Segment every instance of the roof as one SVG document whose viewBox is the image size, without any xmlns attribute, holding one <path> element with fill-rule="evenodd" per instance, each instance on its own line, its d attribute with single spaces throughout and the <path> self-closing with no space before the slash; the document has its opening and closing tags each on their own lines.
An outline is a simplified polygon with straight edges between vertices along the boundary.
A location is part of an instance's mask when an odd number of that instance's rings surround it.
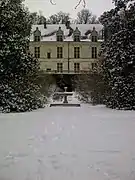
<svg viewBox="0 0 135 180">
<path fill-rule="evenodd" d="M 64 33 L 64 41 L 73 41 L 73 35 L 69 36 L 69 28 L 68 30 L 65 24 L 47 24 L 47 28 L 44 28 L 44 25 L 34 25 L 32 26 L 32 30 L 31 34 L 30 41 L 33 41 L 34 37 L 33 37 L 34 35 L 33 34 L 37 27 L 38 27 L 38 28 L 41 33 L 41 41 L 56 41 L 56 33 L 58 30 L 60 26 L 61 28 L 61 29 Z M 81 41 L 91 41 L 90 38 L 90 32 L 87 31 L 92 31 L 94 26 L 95 28 L 95 29 L 98 33 L 99 38 L 100 40 L 102 36 L 102 32 L 103 26 L 100 24 L 71 24 L 70 26 L 73 30 L 74 31 L 78 26 L 78 28 L 81 33 Z"/>
</svg>

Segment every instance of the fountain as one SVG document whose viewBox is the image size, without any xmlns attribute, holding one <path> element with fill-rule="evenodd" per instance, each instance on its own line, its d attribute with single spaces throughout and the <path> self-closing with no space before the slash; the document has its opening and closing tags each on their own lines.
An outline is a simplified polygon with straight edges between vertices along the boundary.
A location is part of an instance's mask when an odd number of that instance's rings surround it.
<svg viewBox="0 0 135 180">
<path fill-rule="evenodd" d="M 67 92 L 67 87 L 63 88 L 65 89 L 65 92 L 55 92 L 54 95 L 55 96 L 63 97 L 64 101 L 63 99 L 63 103 L 52 103 L 51 102 L 50 107 L 62 106 L 60 107 L 78 107 L 82 106 L 78 103 L 69 103 L 68 100 L 68 96 L 73 96 L 73 92 Z"/>
</svg>

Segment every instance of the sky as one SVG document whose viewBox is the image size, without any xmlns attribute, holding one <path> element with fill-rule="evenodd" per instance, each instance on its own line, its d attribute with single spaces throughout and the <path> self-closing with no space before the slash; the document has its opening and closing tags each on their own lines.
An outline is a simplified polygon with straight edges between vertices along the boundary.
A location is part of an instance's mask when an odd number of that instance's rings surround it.
<svg viewBox="0 0 135 180">
<path fill-rule="evenodd" d="M 41 10 L 46 17 L 50 17 L 49 16 L 58 12 L 61 11 L 70 13 L 71 17 L 74 18 L 76 17 L 77 12 L 81 10 L 83 7 L 83 2 L 76 10 L 75 7 L 79 1 L 80 0 L 54 0 L 52 1 L 56 3 L 56 5 L 52 5 L 50 2 L 50 0 L 25 0 L 25 4 L 29 9 L 32 12 L 39 12 Z M 86 0 L 86 8 L 90 9 L 94 15 L 100 16 L 103 12 L 108 10 L 112 8 L 113 7 L 112 0 Z"/>
</svg>

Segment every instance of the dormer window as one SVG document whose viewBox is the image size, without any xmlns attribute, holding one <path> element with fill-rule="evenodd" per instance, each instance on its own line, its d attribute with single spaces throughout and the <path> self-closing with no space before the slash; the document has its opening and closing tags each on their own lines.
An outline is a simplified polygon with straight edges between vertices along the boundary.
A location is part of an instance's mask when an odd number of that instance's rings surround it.
<svg viewBox="0 0 135 180">
<path fill-rule="evenodd" d="M 39 42 L 40 40 L 40 36 L 34 36 L 34 40 L 35 42 Z"/>
<path fill-rule="evenodd" d="M 93 29 L 91 33 L 91 41 L 93 42 L 97 42 L 98 40 L 98 34 L 94 26 Z"/>
<path fill-rule="evenodd" d="M 92 36 L 92 42 L 97 42 L 97 38 L 98 40 L 97 36 Z"/>
<path fill-rule="evenodd" d="M 62 42 L 63 40 L 63 30 L 62 32 L 61 28 L 60 26 L 56 34 L 57 41 Z"/>
<path fill-rule="evenodd" d="M 77 26 L 74 32 L 73 37 L 75 42 L 79 42 L 80 41 L 81 33 L 78 28 Z"/>
<path fill-rule="evenodd" d="M 63 36 L 59 35 L 57 37 L 57 41 L 58 41 L 62 42 L 63 40 Z"/>
<path fill-rule="evenodd" d="M 41 33 L 38 28 L 38 26 L 34 32 L 34 40 L 35 42 L 39 42 L 41 39 Z"/>
</svg>

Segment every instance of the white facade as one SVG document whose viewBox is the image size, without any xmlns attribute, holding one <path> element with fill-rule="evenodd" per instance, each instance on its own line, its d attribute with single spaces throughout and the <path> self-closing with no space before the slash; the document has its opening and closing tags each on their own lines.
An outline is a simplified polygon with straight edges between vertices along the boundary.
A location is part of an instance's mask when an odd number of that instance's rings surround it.
<svg viewBox="0 0 135 180">
<path fill-rule="evenodd" d="M 74 24 L 67 26 L 63 24 L 59 24 L 61 25 L 46 25 L 44 28 L 44 25 L 34 25 L 32 29 L 32 34 L 30 38 L 30 50 L 33 55 L 37 58 L 39 59 L 41 68 L 44 72 L 49 73 L 71 74 L 78 73 L 82 73 L 86 71 L 88 71 L 95 66 L 97 61 L 98 61 L 98 53 L 100 49 L 101 43 L 103 40 L 103 36 L 102 32 L 103 26 L 99 24 Z"/>
</svg>

